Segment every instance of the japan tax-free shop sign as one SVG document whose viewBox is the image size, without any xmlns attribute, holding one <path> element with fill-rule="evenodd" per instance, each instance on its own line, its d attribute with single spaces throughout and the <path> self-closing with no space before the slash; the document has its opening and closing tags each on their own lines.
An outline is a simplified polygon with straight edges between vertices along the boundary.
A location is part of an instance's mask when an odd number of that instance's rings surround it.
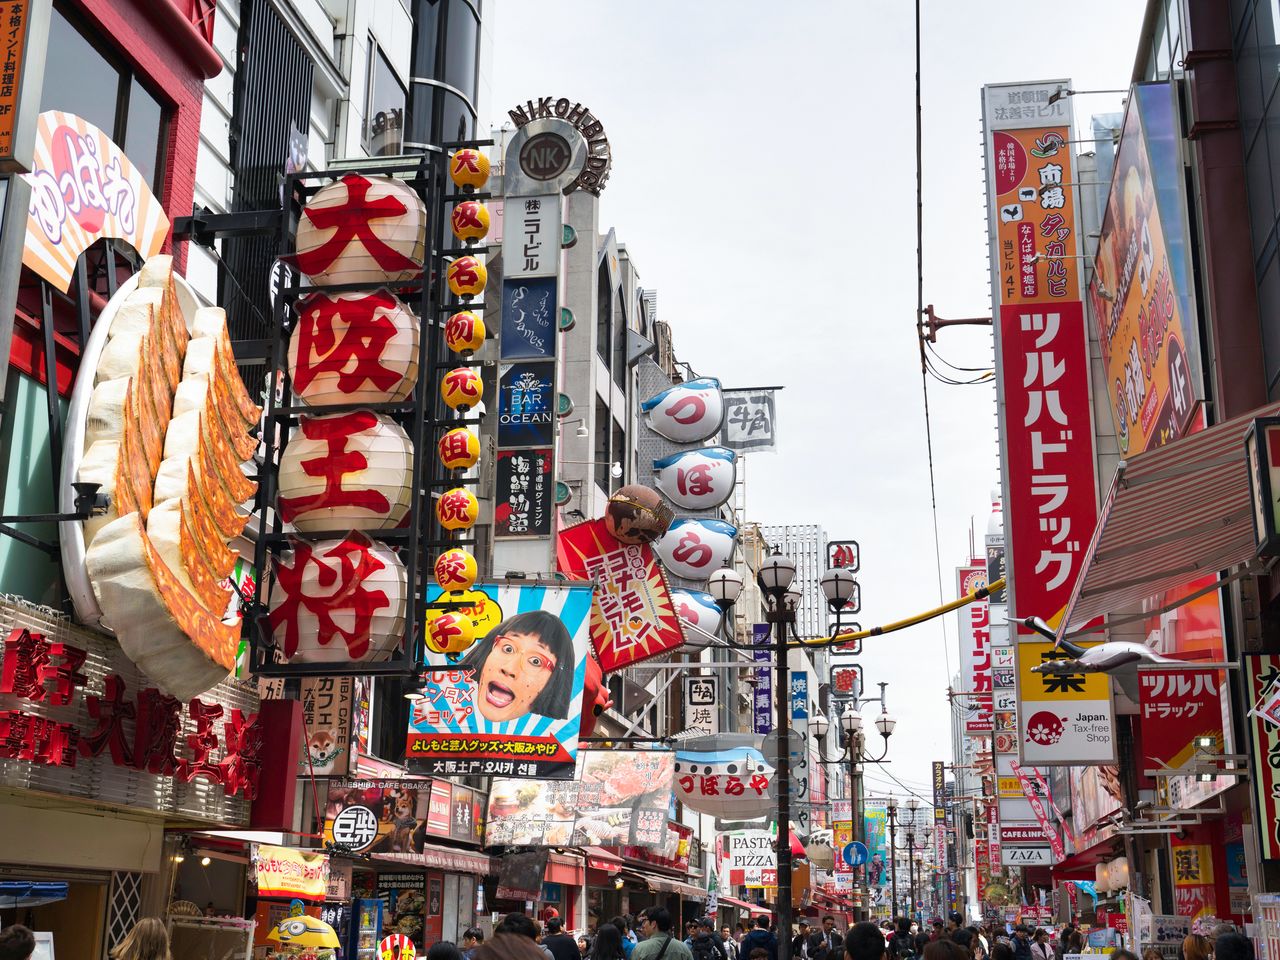
<svg viewBox="0 0 1280 960">
<path fill-rule="evenodd" d="M 427 652 L 424 696 L 411 705 L 406 751 L 408 760 L 425 761 L 426 772 L 437 775 L 490 775 L 547 779 L 572 779 L 578 750 L 592 598 L 591 584 L 535 585 L 500 584 L 479 586 L 465 595 L 471 604 L 462 612 L 471 619 L 477 640 L 460 656 Z"/>
<path fill-rule="evenodd" d="M 1018 671 L 1018 719 L 1019 751 L 1023 763 L 1029 765 L 1108 764 L 1116 761 L 1111 679 L 1104 673 L 1074 673 L 1060 674 L 1032 672 L 1032 668 L 1048 661 L 1067 658 L 1069 654 L 1055 649 L 1052 642 L 1025 641 L 1017 645 Z M 1092 647 L 1097 643 L 1086 643 L 1081 646 Z"/>
</svg>

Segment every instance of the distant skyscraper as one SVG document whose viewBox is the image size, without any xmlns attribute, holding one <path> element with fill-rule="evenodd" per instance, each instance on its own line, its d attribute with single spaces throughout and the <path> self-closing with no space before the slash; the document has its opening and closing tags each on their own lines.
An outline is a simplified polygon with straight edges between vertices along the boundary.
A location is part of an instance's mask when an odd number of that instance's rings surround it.
<svg viewBox="0 0 1280 960">
<path fill-rule="evenodd" d="M 770 548 L 777 547 L 797 565 L 796 581 L 802 592 L 802 600 L 797 616 L 796 629 L 801 637 L 826 636 L 829 632 L 828 608 L 820 586 L 820 580 L 826 565 L 827 537 L 822 527 L 815 525 L 761 525 L 761 533 Z"/>
</svg>

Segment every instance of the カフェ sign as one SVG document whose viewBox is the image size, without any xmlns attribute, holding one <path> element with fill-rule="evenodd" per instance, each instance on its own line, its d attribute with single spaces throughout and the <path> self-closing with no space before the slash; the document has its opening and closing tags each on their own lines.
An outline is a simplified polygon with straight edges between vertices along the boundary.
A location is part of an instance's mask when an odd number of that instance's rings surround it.
<svg viewBox="0 0 1280 960">
<path fill-rule="evenodd" d="M 518 130 L 522 130 L 531 123 L 543 120 L 560 120 L 572 126 L 586 143 L 586 153 L 575 177 L 563 188 L 566 193 L 579 188 L 598 197 L 605 184 L 611 168 L 611 148 L 602 124 L 585 105 L 568 99 L 548 96 L 529 100 L 507 112 Z M 574 159 L 573 143 L 555 131 L 540 129 L 521 142 L 517 156 L 521 172 L 533 180 L 546 181 L 559 177 L 569 169 Z"/>
</svg>

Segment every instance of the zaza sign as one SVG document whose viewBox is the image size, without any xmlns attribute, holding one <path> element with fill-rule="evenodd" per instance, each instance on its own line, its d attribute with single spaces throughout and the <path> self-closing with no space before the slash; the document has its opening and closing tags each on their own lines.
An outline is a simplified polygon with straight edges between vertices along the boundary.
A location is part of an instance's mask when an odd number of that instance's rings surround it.
<svg viewBox="0 0 1280 960">
<path fill-rule="evenodd" d="M 556 188 L 567 194 L 579 188 L 598 197 L 605 185 L 611 169 L 611 148 L 601 122 L 582 103 L 548 96 L 529 100 L 508 112 L 522 141 L 516 146 L 520 173 L 534 181 L 546 182 L 565 178 Z"/>
</svg>

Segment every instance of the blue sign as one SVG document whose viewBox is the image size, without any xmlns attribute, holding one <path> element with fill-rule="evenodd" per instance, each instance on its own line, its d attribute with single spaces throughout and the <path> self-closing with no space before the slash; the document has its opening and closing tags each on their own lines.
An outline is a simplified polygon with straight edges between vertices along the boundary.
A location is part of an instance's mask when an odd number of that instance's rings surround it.
<svg viewBox="0 0 1280 960">
<path fill-rule="evenodd" d="M 500 365 L 497 442 L 500 448 L 525 447 L 547 447 L 552 445 L 554 437 L 555 397 L 555 362 L 522 362 Z"/>
<path fill-rule="evenodd" d="M 502 292 L 500 355 L 501 360 L 554 358 L 556 350 L 557 277 L 504 280 Z"/>
<path fill-rule="evenodd" d="M 793 721 L 800 720 L 807 720 L 809 716 L 808 672 L 798 672 L 791 675 L 791 716 Z"/>
<path fill-rule="evenodd" d="M 869 859 L 869 851 L 866 845 L 859 841 L 853 841 L 844 847 L 842 853 L 842 858 L 847 865 L 854 867 L 865 865 Z"/>
<path fill-rule="evenodd" d="M 766 734 L 773 730 L 772 694 L 772 668 L 768 666 L 755 668 L 756 683 L 753 698 L 753 733 Z M 753 652 L 753 659 L 758 662 L 768 663 L 771 659 L 772 649 L 770 634 L 770 624 L 753 624 L 753 643 L 756 648 Z"/>
</svg>

